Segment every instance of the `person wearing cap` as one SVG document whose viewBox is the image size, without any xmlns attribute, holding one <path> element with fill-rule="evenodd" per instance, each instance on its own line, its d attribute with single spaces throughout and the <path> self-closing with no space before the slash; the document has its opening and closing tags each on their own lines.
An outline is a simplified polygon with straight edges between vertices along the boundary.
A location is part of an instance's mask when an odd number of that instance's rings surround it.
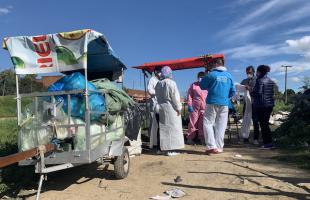
<svg viewBox="0 0 310 200">
<path fill-rule="evenodd" d="M 269 121 L 274 105 L 274 90 L 275 84 L 267 75 L 270 70 L 270 67 L 266 65 L 261 65 L 257 67 L 256 77 L 257 75 L 256 83 L 251 94 L 253 98 L 253 113 L 258 120 L 261 130 L 263 140 L 263 144 L 262 148 L 264 148 L 268 149 L 273 148 L 272 138 L 271 131 L 269 125 Z"/>
<path fill-rule="evenodd" d="M 150 129 L 151 127 L 150 134 L 150 148 L 153 148 L 153 146 L 157 146 L 158 150 L 160 147 L 159 141 L 160 143 L 159 136 L 159 115 L 160 114 L 156 113 L 155 108 L 157 104 L 155 88 L 157 84 L 160 79 L 161 71 L 161 67 L 157 66 L 154 70 L 154 74 L 150 79 L 148 83 L 147 90 L 149 95 L 151 96 L 150 107 L 151 118 L 150 119 L 151 124 Z"/>
<path fill-rule="evenodd" d="M 187 100 L 189 116 L 188 132 L 187 137 L 187 144 L 192 145 L 194 144 L 194 140 L 196 137 L 198 132 L 198 139 L 199 137 L 201 143 L 204 144 L 203 121 L 203 117 L 205 109 L 206 104 L 207 90 L 201 90 L 200 85 L 201 79 L 205 76 L 205 72 L 199 72 L 197 75 L 197 81 L 191 84 L 190 88 L 189 88 L 187 96 Z"/>
<path fill-rule="evenodd" d="M 200 86 L 202 90 L 208 90 L 208 94 L 206 100 L 206 108 L 204 116 L 204 131 L 207 150 L 206 151 L 207 154 L 215 153 L 219 153 L 223 151 L 225 130 L 226 130 L 228 119 L 228 107 L 230 98 L 234 96 L 236 92 L 233 79 L 231 74 L 227 70 L 224 66 L 224 60 L 219 58 L 212 61 L 212 68 L 211 72 L 204 77 L 201 82 Z"/>
<path fill-rule="evenodd" d="M 182 105 L 180 99 L 180 94 L 176 84 L 172 79 L 172 69 L 168 66 L 166 66 L 161 69 L 161 80 L 157 84 L 155 88 L 155 92 L 157 101 L 158 102 L 156 110 L 158 110 L 159 116 L 160 149 L 167 152 L 168 156 L 170 151 L 184 148 L 184 139 L 183 135 L 181 115 Z"/>
</svg>

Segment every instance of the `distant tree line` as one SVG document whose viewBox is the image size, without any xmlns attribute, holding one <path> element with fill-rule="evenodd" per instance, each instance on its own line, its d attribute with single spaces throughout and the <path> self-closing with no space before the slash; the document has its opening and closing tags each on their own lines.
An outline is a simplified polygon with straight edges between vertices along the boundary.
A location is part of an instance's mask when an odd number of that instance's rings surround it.
<svg viewBox="0 0 310 200">
<path fill-rule="evenodd" d="M 13 70 L 7 69 L 8 70 L 1 71 L 0 74 L 0 96 L 12 95 L 16 94 L 16 81 L 15 74 Z M 31 75 L 33 74 L 29 75 L 20 76 L 19 81 L 19 89 L 20 93 L 28 93 L 36 91 L 44 91 L 45 89 L 42 84 L 43 83 L 38 82 L 37 77 L 37 75 Z"/>
</svg>

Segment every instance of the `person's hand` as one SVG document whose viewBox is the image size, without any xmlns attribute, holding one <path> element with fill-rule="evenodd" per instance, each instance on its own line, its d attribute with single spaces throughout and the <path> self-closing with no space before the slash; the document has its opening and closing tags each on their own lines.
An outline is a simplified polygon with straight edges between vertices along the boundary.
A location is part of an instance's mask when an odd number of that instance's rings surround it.
<svg viewBox="0 0 310 200">
<path fill-rule="evenodd" d="M 181 112 L 182 111 L 177 110 L 176 113 L 177 111 L 177 116 L 180 116 Z"/>
<path fill-rule="evenodd" d="M 188 106 L 188 112 L 192 113 L 194 111 L 193 106 Z"/>
<path fill-rule="evenodd" d="M 246 85 L 245 84 L 245 89 L 248 90 L 250 90 L 250 86 Z"/>
</svg>

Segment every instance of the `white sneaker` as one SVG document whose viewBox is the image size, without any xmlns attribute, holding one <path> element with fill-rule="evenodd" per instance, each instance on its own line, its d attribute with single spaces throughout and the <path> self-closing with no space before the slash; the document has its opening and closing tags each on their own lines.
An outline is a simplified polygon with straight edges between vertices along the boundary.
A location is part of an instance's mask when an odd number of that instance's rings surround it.
<svg viewBox="0 0 310 200">
<path fill-rule="evenodd" d="M 176 156 L 181 154 L 177 152 L 167 152 L 167 156 Z"/>
<path fill-rule="evenodd" d="M 221 148 L 219 148 L 217 149 L 219 153 L 222 153 L 223 151 L 223 149 Z"/>
<path fill-rule="evenodd" d="M 253 144 L 255 145 L 259 145 L 259 144 L 258 140 L 254 140 Z"/>
</svg>

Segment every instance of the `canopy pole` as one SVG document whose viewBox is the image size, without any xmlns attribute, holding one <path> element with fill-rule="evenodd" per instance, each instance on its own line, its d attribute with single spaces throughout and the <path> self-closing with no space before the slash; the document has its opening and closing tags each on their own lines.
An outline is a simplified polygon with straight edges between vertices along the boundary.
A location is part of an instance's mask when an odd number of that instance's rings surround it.
<svg viewBox="0 0 310 200">
<path fill-rule="evenodd" d="M 88 79 L 87 68 L 83 69 L 85 70 L 85 126 L 86 132 L 85 130 L 86 136 L 86 149 L 88 150 L 89 156 L 88 158 L 90 158 L 90 126 L 90 119 L 89 102 L 89 96 Z"/>
<path fill-rule="evenodd" d="M 147 122 L 146 120 L 146 122 L 149 126 L 150 124 L 150 113 L 147 101 L 147 90 L 146 75 L 147 77 L 145 70 L 142 70 L 144 79 L 144 86 L 145 98 L 145 102 L 146 114 L 147 112 L 146 117 Z M 147 134 L 150 135 L 150 132 Z M 147 130 L 150 131 L 150 129 Z"/>
<path fill-rule="evenodd" d="M 16 76 L 16 92 L 17 108 L 17 119 L 18 125 L 20 125 L 21 113 L 21 100 L 19 92 L 19 78 L 17 73 Z"/>
</svg>

